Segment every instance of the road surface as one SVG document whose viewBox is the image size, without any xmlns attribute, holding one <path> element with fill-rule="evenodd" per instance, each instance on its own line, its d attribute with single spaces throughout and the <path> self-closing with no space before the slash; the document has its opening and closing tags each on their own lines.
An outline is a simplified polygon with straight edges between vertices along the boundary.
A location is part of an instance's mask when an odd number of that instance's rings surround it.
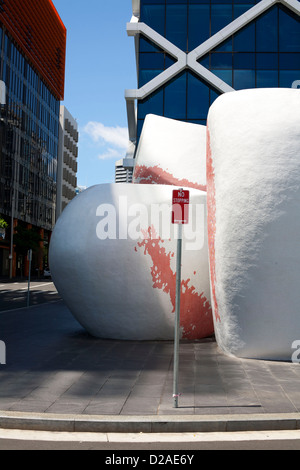
<svg viewBox="0 0 300 470">
<path fill-rule="evenodd" d="M 23 308 L 27 306 L 28 286 L 28 280 L 8 282 L 0 280 L 0 311 L 10 310 L 18 308 Z M 30 296 L 29 298 L 30 306 L 36 305 L 55 300 L 60 300 L 60 297 L 52 281 L 45 279 L 35 280 L 30 283 Z"/>
<path fill-rule="evenodd" d="M 102 450 L 101 458 L 98 464 L 103 463 L 107 465 L 119 464 L 118 459 L 127 456 L 126 463 L 127 467 L 140 468 L 146 464 L 152 466 L 166 464 L 176 465 L 195 466 L 199 467 L 203 457 L 197 452 L 203 450 L 300 450 L 300 431 L 283 431 L 207 433 L 149 434 L 91 433 L 68 433 L 9 430 L 0 429 L 0 450 Z M 132 456 L 132 460 L 127 459 Z"/>
</svg>

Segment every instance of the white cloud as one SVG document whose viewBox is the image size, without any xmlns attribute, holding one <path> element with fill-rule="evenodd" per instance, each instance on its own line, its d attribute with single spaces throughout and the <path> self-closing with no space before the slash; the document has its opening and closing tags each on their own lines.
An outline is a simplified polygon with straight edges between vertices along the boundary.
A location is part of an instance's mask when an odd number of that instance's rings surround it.
<svg viewBox="0 0 300 470">
<path fill-rule="evenodd" d="M 126 150 L 128 146 L 128 129 L 117 126 L 115 127 L 108 127 L 103 124 L 99 122 L 90 121 L 84 128 L 84 132 L 86 132 L 95 142 L 105 144 L 109 144 L 120 149 Z M 108 154 L 111 153 L 111 158 L 113 158 L 113 149 L 109 148 L 107 152 Z"/>
<path fill-rule="evenodd" d="M 98 158 L 101 160 L 114 159 L 119 159 L 124 158 L 125 154 L 119 150 L 112 148 L 107 148 L 107 150 L 103 153 L 99 155 L 98 154 Z"/>
</svg>

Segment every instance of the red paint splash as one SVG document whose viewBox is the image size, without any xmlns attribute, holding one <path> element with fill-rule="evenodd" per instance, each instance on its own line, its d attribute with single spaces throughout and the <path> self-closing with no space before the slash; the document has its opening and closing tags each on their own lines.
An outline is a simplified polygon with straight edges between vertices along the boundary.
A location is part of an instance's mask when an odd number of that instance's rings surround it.
<svg viewBox="0 0 300 470">
<path fill-rule="evenodd" d="M 211 306 L 204 294 L 198 294 L 194 286 L 189 285 L 192 280 L 188 279 L 181 282 L 181 294 L 180 325 L 183 330 L 183 338 L 191 340 L 204 338 L 212 335 L 214 331 Z M 166 249 L 162 246 L 164 241 L 157 237 L 155 229 L 152 225 L 148 230 L 142 231 L 144 239 L 138 243 L 139 248 L 144 248 L 144 254 L 150 256 L 153 264 L 151 270 L 151 274 L 153 282 L 153 288 L 161 289 L 164 292 L 169 295 L 173 308 L 172 312 L 175 313 L 176 295 L 176 275 L 171 268 L 171 259 L 175 254 L 171 252 L 167 253 Z"/>
<path fill-rule="evenodd" d="M 178 186 L 188 187 L 204 191 L 206 191 L 206 185 L 202 185 L 192 182 L 187 179 L 179 179 L 175 177 L 170 173 L 162 169 L 158 166 L 148 167 L 144 165 L 136 165 L 134 170 L 133 181 L 140 184 L 164 184 Z"/>
<path fill-rule="evenodd" d="M 222 321 L 219 314 L 218 305 L 216 297 L 216 276 L 215 253 L 215 246 L 216 224 L 216 213 L 215 190 L 215 176 L 212 156 L 210 138 L 210 133 L 207 125 L 207 191 L 208 223 L 208 245 L 209 251 L 210 269 L 212 296 L 213 305 L 214 309 L 214 313 L 216 321 Z"/>
</svg>

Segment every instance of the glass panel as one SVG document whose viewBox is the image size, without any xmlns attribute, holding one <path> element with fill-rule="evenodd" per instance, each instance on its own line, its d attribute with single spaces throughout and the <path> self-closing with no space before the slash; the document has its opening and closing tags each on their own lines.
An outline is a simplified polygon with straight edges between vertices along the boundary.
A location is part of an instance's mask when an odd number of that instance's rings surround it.
<svg viewBox="0 0 300 470">
<path fill-rule="evenodd" d="M 197 61 L 200 63 L 200 64 L 209 69 L 209 54 L 206 55 Z"/>
<path fill-rule="evenodd" d="M 162 53 L 140 53 L 139 56 L 139 65 L 140 69 L 154 69 L 159 70 L 157 69 L 163 70 L 164 68 L 164 54 Z"/>
<path fill-rule="evenodd" d="M 221 70 L 217 69 L 213 71 L 213 73 L 226 83 L 231 86 L 233 85 L 232 80 L 232 70 Z"/>
<path fill-rule="evenodd" d="M 234 4 L 234 20 L 243 14 L 251 8 L 249 5 L 250 4 L 245 5 L 241 4 L 242 5 L 238 5 Z"/>
<path fill-rule="evenodd" d="M 187 52 L 187 5 L 166 5 L 166 38 L 182 50 Z"/>
<path fill-rule="evenodd" d="M 257 81 L 256 86 L 259 88 L 277 87 L 279 86 L 279 82 L 278 71 L 272 70 L 261 70 L 257 71 Z"/>
<path fill-rule="evenodd" d="M 235 53 L 234 56 L 234 68 L 239 69 L 255 69 L 255 54 L 253 53 Z"/>
<path fill-rule="evenodd" d="M 276 53 L 257 53 L 256 56 L 256 68 L 262 70 L 278 70 L 278 54 Z"/>
<path fill-rule="evenodd" d="M 255 24 L 253 23 L 242 29 L 241 31 L 234 35 L 234 51 L 237 52 L 254 52 L 255 50 Z"/>
<path fill-rule="evenodd" d="M 280 8 L 279 11 L 279 46 L 281 52 L 300 52 L 300 17 L 297 18 L 289 12 Z"/>
<path fill-rule="evenodd" d="M 4 48 L 4 55 L 7 56 L 9 55 L 9 49 L 10 41 L 7 35 L 5 33 Z"/>
<path fill-rule="evenodd" d="M 232 69 L 232 53 L 212 53 L 211 56 L 211 68 L 214 69 Z"/>
<path fill-rule="evenodd" d="M 205 119 L 193 120 L 195 119 L 188 119 L 187 122 L 194 124 L 201 125 L 205 125 L 207 124 L 207 120 Z"/>
<path fill-rule="evenodd" d="M 215 51 L 222 52 L 229 52 L 233 51 L 233 37 L 230 38 L 224 42 L 219 46 L 215 49 Z"/>
<path fill-rule="evenodd" d="M 211 35 L 215 34 L 226 26 L 230 23 L 231 23 L 233 18 L 232 5 L 211 5 Z"/>
<path fill-rule="evenodd" d="M 140 3 L 143 3 L 144 5 L 147 4 L 164 4 L 165 2 L 165 0 L 142 0 L 144 1 Z"/>
<path fill-rule="evenodd" d="M 141 22 L 145 23 L 150 27 L 159 33 L 159 34 L 164 35 L 165 31 L 165 5 L 146 5 L 142 4 L 141 7 Z"/>
<path fill-rule="evenodd" d="M 213 3 L 222 4 L 232 4 L 232 0 L 211 0 L 212 5 Z"/>
<path fill-rule="evenodd" d="M 210 7 L 208 3 L 204 5 L 189 5 L 188 28 L 188 50 L 190 51 L 196 48 L 210 36 Z"/>
<path fill-rule="evenodd" d="M 164 116 L 175 119 L 186 119 L 186 72 L 173 80 L 165 87 L 165 99 Z"/>
<path fill-rule="evenodd" d="M 165 54 L 165 69 L 166 69 L 175 63 L 177 60 L 167 54 Z"/>
<path fill-rule="evenodd" d="M 278 10 L 276 6 L 266 13 L 259 18 L 256 23 L 256 50 L 259 52 L 274 52 L 278 50 Z"/>
<path fill-rule="evenodd" d="M 138 105 L 138 119 L 144 119 L 147 114 L 152 114 L 163 115 L 163 89 L 159 89 L 158 91 L 152 94 L 144 100 L 139 100 Z"/>
<path fill-rule="evenodd" d="M 221 94 L 211 89 L 210 92 L 210 106 L 220 95 Z"/>
<path fill-rule="evenodd" d="M 243 89 L 251 88 L 255 88 L 255 71 L 243 70 L 234 70 L 233 73 L 234 79 L 233 86 L 236 90 Z"/>
<path fill-rule="evenodd" d="M 195 76 L 190 73 L 188 75 L 188 116 L 187 114 L 188 119 L 206 119 L 209 107 L 209 87 L 200 80 Z"/>
<path fill-rule="evenodd" d="M 299 81 L 300 77 L 299 71 L 289 70 L 283 70 L 279 72 L 280 79 L 279 81 L 279 85 L 280 87 L 291 88 L 293 84 L 294 81 Z"/>
<path fill-rule="evenodd" d="M 139 88 L 140 88 L 150 81 L 161 73 L 162 73 L 162 70 L 142 70 L 142 68 L 139 72 Z"/>
<path fill-rule="evenodd" d="M 279 59 L 280 69 L 291 70 L 300 70 L 300 53 L 282 53 L 284 54 L 279 54 Z M 300 77 L 300 72 L 299 75 Z"/>
<path fill-rule="evenodd" d="M 151 41 L 141 35 L 140 34 L 139 45 L 139 51 L 142 52 L 160 52 L 163 50 L 158 46 L 157 46 Z"/>
</svg>

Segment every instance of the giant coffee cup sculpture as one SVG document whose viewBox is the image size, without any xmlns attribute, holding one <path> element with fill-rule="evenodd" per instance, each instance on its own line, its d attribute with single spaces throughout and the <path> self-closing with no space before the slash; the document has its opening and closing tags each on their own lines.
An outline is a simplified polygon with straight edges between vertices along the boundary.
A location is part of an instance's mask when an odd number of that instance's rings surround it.
<svg viewBox="0 0 300 470">
<path fill-rule="evenodd" d="M 213 316 L 218 343 L 225 352 L 241 357 L 280 360 L 291 360 L 294 342 L 300 339 L 300 252 L 299 248 L 300 228 L 300 91 L 293 89 L 252 89 L 224 94 L 216 100 L 210 109 L 208 119 L 207 190 L 208 196 L 208 227 Z"/>
<path fill-rule="evenodd" d="M 91 187 L 73 200 L 66 208 L 58 220 L 51 239 L 50 254 L 51 271 L 56 287 L 75 318 L 95 337 L 130 340 L 168 340 L 174 338 L 174 322 L 176 282 L 176 228 L 171 223 L 171 205 L 173 186 L 133 184 L 105 184 Z M 181 284 L 181 338 L 196 339 L 212 335 L 213 325 L 211 309 L 206 224 L 206 193 L 196 189 L 190 189 L 190 222 L 183 230 L 182 279 Z"/>
</svg>

